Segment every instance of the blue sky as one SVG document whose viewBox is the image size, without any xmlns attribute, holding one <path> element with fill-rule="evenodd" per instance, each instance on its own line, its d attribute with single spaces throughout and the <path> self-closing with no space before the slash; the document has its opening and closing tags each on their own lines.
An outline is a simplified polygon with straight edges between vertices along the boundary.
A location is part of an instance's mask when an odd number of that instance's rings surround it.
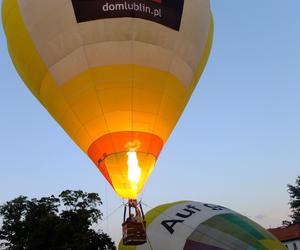
<svg viewBox="0 0 300 250">
<path fill-rule="evenodd" d="M 248 1 L 230 0 L 222 1 L 214 0 L 211 5 L 215 23 L 214 42 L 211 55 L 205 71 L 182 117 L 165 147 L 149 181 L 143 193 L 144 202 L 152 206 L 167 202 L 188 199 L 224 205 L 247 216 L 266 227 L 279 225 L 289 215 L 287 183 L 293 184 L 300 171 L 300 27 L 299 14 L 300 2 L 296 0 L 256 0 Z M 8 56 L 4 34 L 1 28 L 0 36 L 0 204 L 21 194 L 31 197 L 38 197 L 53 194 L 58 194 L 65 189 L 80 189 L 91 192 L 98 192 L 104 201 L 103 210 L 105 214 L 112 212 L 121 202 L 92 163 L 68 137 L 60 127 L 32 95 L 19 78 Z M 115 240 L 119 239 L 121 231 L 120 224 L 123 211 L 119 210 L 102 224 L 103 229 L 109 232 Z"/>
</svg>

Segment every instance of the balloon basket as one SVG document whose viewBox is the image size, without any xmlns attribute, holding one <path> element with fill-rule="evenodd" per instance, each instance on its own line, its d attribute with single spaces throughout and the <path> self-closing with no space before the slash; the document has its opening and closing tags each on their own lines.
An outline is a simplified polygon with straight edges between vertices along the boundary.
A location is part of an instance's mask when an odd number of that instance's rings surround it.
<svg viewBox="0 0 300 250">
<path fill-rule="evenodd" d="M 141 245 L 147 243 L 147 237 L 145 229 L 146 227 L 146 221 L 140 222 L 127 222 L 129 221 L 122 223 L 123 235 L 123 245 Z"/>
<path fill-rule="evenodd" d="M 130 200 L 129 199 L 128 204 L 125 205 L 124 210 L 124 216 L 122 225 L 123 239 L 123 245 L 141 245 L 147 243 L 146 224 L 143 211 L 141 204 L 142 203 L 139 203 L 135 200 Z M 126 220 L 126 218 L 127 206 L 128 208 L 128 216 Z M 135 211 L 135 216 L 131 211 L 133 208 Z"/>
</svg>

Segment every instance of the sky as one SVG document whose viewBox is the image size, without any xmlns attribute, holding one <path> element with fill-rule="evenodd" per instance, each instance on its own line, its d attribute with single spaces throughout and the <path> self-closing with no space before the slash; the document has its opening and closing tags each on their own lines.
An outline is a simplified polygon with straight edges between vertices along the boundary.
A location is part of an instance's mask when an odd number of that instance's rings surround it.
<svg viewBox="0 0 300 250">
<path fill-rule="evenodd" d="M 155 168 L 142 194 L 143 202 L 151 207 L 164 203 L 180 200 L 192 200 L 222 205 L 232 209 L 250 218 L 265 227 L 277 227 L 290 213 L 288 204 L 289 198 L 286 185 L 295 183 L 296 178 L 300 173 L 300 56 L 300 22 L 299 18 L 300 0 L 253 0 L 249 1 L 231 0 L 222 1 L 214 0 L 211 4 L 215 27 L 212 51 L 204 73 L 189 103 L 160 156 Z M 98 170 L 88 158 L 71 140 L 67 135 L 27 89 L 17 74 L 8 55 L 5 38 L 1 25 L 0 34 L 0 204 L 23 194 L 32 198 L 57 194 L 66 189 L 81 190 L 98 193 L 104 202 L 102 209 L 105 218 L 100 227 L 109 233 L 117 243 L 121 236 L 122 202 L 112 190 Z"/>
</svg>

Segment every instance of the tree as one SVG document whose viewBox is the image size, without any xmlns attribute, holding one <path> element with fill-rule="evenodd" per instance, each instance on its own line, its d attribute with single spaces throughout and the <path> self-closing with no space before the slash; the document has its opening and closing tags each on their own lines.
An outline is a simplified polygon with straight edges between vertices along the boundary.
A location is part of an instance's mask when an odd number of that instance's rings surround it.
<svg viewBox="0 0 300 250">
<path fill-rule="evenodd" d="M 0 245 L 6 249 L 17 250 L 25 249 L 34 250 L 63 249 L 78 250 L 96 250 L 101 249 L 105 250 L 116 249 L 114 244 L 109 236 L 101 231 L 90 228 L 102 219 L 102 214 L 99 208 L 102 203 L 97 193 L 86 193 L 82 191 L 76 191 L 66 190 L 61 193 L 58 198 L 53 196 L 29 200 L 26 196 L 21 196 L 0 206 L 0 215 L 3 219 L 3 224 L 0 230 Z"/>
<path fill-rule="evenodd" d="M 288 189 L 288 192 L 290 196 L 290 201 L 289 203 L 292 213 L 290 216 L 292 220 L 291 222 L 292 224 L 296 223 L 300 223 L 300 176 L 298 176 L 296 180 L 296 185 L 294 186 L 289 184 L 287 185 Z"/>
</svg>

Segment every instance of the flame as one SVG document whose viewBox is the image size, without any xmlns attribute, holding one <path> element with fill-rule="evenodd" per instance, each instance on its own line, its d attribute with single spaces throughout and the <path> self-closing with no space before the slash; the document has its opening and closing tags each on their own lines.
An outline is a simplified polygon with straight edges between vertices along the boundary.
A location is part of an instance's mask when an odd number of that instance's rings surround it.
<svg viewBox="0 0 300 250">
<path fill-rule="evenodd" d="M 127 151 L 128 161 L 127 159 L 128 171 L 128 179 L 130 182 L 132 189 L 136 191 L 138 187 L 138 184 L 140 180 L 141 174 L 141 169 L 138 162 L 137 155 L 135 151 L 129 151 L 128 153 Z"/>
</svg>

